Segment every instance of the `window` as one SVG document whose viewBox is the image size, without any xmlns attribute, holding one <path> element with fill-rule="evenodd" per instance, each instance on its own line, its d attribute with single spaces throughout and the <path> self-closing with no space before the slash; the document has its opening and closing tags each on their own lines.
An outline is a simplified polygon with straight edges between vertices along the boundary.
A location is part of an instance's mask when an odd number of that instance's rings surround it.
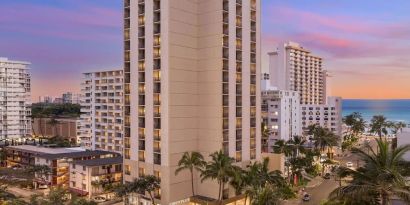
<svg viewBox="0 0 410 205">
<path fill-rule="evenodd" d="M 82 189 L 85 190 L 86 190 L 86 184 L 82 184 Z"/>
<path fill-rule="evenodd" d="M 83 166 L 83 171 L 86 171 L 86 166 Z"/>
<path fill-rule="evenodd" d="M 72 187 L 76 187 L 76 182 L 74 181 L 70 182 L 72 183 Z"/>
<path fill-rule="evenodd" d="M 75 164 L 72 164 L 72 169 L 75 169 L 76 168 Z"/>
</svg>

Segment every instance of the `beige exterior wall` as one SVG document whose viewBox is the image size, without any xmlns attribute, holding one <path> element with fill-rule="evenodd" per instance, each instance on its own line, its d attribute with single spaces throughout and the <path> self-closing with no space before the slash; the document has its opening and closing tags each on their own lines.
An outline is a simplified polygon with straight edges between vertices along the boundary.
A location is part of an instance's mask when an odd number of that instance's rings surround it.
<svg viewBox="0 0 410 205">
<path fill-rule="evenodd" d="M 208 158 L 209 154 L 223 149 L 223 70 L 228 71 L 229 104 L 225 105 L 229 111 L 227 132 L 227 153 L 241 164 L 246 164 L 252 159 L 260 159 L 260 107 L 255 105 L 260 105 L 260 40 L 259 1 L 243 0 L 241 7 L 242 19 L 242 46 L 239 51 L 236 47 L 236 0 L 228 0 L 229 10 L 223 12 L 223 0 L 178 0 L 160 1 L 160 9 L 156 11 L 155 0 L 125 1 L 125 63 L 124 67 L 125 77 L 125 142 L 124 159 L 125 181 L 130 181 L 141 173 L 161 175 L 161 196 L 158 202 L 166 204 L 185 199 L 191 196 L 189 173 L 183 172 L 177 176 L 173 175 L 177 164 L 184 152 L 198 151 Z M 217 186 L 215 182 L 208 181 L 201 183 L 197 172 L 194 180 L 197 194 L 217 198 Z M 242 55 L 241 84 L 242 95 L 236 95 L 236 51 Z M 155 85 L 160 82 L 160 101 L 159 105 L 161 126 L 157 130 L 154 126 L 155 116 Z M 229 43 L 227 49 L 230 55 L 225 59 L 223 53 L 224 24 L 223 20 L 224 12 L 230 17 L 227 23 Z M 254 17 L 256 16 L 254 36 L 253 63 L 251 63 L 251 2 L 255 3 Z M 242 118 L 242 124 L 237 126 L 240 133 L 240 147 L 236 148 L 236 118 Z M 255 91 L 252 117 L 254 121 L 251 128 L 251 85 Z M 242 114 L 236 117 L 236 106 L 237 96 L 242 105 Z M 157 56 L 161 63 L 160 69 L 156 70 L 155 63 Z M 160 34 L 153 34 L 158 27 L 162 28 Z M 223 66 L 224 58 L 229 64 L 225 69 Z M 158 35 L 160 36 L 160 45 L 155 44 Z M 161 21 L 154 21 L 159 12 Z M 251 75 L 255 76 L 253 80 L 254 85 L 250 84 Z M 144 92 L 135 88 L 139 87 L 146 88 Z M 161 133 L 159 138 L 154 137 L 156 132 Z M 160 55 L 156 56 L 157 49 L 160 49 Z M 160 80 L 155 78 L 160 71 Z M 160 156 L 160 163 L 154 156 Z M 144 159 L 139 159 L 139 155 L 144 155 Z M 251 149 L 251 130 L 252 128 L 252 145 Z M 144 103 L 139 105 L 141 98 Z M 138 34 L 144 28 L 145 32 Z"/>
</svg>

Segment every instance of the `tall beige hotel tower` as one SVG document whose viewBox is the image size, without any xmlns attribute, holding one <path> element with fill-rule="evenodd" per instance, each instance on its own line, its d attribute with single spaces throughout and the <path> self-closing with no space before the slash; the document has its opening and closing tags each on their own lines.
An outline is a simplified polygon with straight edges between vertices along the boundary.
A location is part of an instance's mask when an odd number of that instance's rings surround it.
<svg viewBox="0 0 410 205">
<path fill-rule="evenodd" d="M 128 182 L 145 174 L 157 175 L 161 180 L 161 189 L 154 194 L 159 204 L 184 204 L 191 195 L 191 179 L 188 171 L 174 175 L 178 162 L 184 152 L 199 151 L 208 159 L 210 154 L 221 149 L 240 164 L 244 166 L 260 158 L 260 17 L 260 0 L 124 0 L 124 7 L 124 80 L 125 84 L 124 131 L 124 181 Z M 194 179 L 196 194 L 217 199 L 218 189 L 216 181 L 201 181 L 197 172 Z M 145 200 L 131 197 L 129 204 L 135 204 Z M 233 196 L 232 187 L 224 191 L 226 195 Z"/>
</svg>

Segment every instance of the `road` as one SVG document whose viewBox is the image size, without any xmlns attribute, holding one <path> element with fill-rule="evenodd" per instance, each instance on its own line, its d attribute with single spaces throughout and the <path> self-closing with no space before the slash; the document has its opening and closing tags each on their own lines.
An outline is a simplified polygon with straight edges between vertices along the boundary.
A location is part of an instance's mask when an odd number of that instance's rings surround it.
<svg viewBox="0 0 410 205">
<path fill-rule="evenodd" d="M 332 176 L 331 179 L 324 180 L 320 185 L 314 188 L 309 188 L 305 190 L 311 195 L 311 200 L 307 202 L 303 202 L 302 204 L 311 205 L 319 205 L 323 200 L 327 199 L 329 194 L 335 189 L 338 187 L 339 183 L 337 180 L 336 182 Z"/>
<path fill-rule="evenodd" d="M 312 188 L 307 188 L 305 191 L 311 195 L 311 200 L 307 202 L 304 202 L 301 200 L 302 196 L 299 196 L 298 199 L 289 201 L 283 204 L 290 205 L 302 204 L 305 205 L 319 205 L 321 202 L 326 200 L 331 192 L 339 186 L 339 181 L 334 180 L 336 179 L 332 175 L 331 179 L 323 179 L 323 182 L 319 185 Z M 351 162 L 354 164 L 353 168 L 355 168 L 362 165 L 363 162 L 360 159 L 356 154 L 348 152 L 345 152 L 345 156 L 339 157 L 337 157 L 333 158 L 337 161 L 339 161 L 340 165 L 345 166 L 347 162 Z M 373 149 L 376 150 L 376 142 L 373 138 L 369 138 L 370 140 L 370 144 Z M 364 144 L 364 140 L 359 143 Z"/>
</svg>

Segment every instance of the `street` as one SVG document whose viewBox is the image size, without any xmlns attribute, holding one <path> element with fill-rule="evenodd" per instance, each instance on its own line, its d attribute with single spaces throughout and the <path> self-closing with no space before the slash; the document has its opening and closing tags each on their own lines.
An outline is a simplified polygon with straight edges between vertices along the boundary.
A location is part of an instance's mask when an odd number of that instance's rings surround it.
<svg viewBox="0 0 410 205">
<path fill-rule="evenodd" d="M 335 175 L 334 177 L 333 173 L 330 179 L 325 179 L 321 178 L 322 182 L 318 185 L 314 187 L 310 188 L 306 188 L 305 192 L 306 191 L 311 197 L 310 201 L 306 202 L 302 202 L 302 195 L 299 195 L 297 199 L 288 201 L 283 204 L 290 205 L 304 204 L 309 205 L 318 205 L 322 202 L 326 200 L 331 192 L 339 186 L 339 181 L 335 180 Z M 357 166 L 361 166 L 363 162 L 361 162 L 360 158 L 356 154 L 346 151 L 343 156 L 339 157 L 335 157 L 334 160 L 338 161 L 341 166 L 346 166 L 346 162 L 353 162 L 353 168 L 357 168 Z M 376 143 L 375 138 L 370 138 L 370 144 L 373 149 L 376 149 Z M 364 140 L 359 143 L 364 145 Z"/>
</svg>

